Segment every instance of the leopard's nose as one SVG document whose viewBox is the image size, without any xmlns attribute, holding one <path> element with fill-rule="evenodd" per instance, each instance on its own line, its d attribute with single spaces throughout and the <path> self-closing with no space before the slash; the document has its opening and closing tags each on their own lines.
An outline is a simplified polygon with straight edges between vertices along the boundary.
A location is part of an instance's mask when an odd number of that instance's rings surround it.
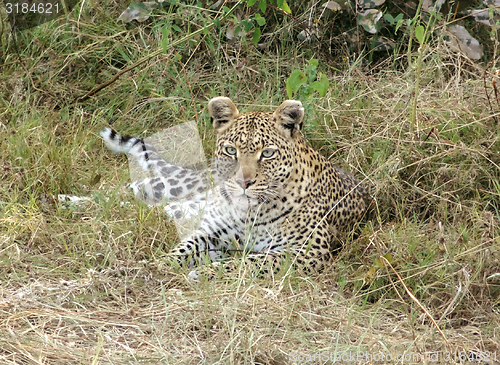
<svg viewBox="0 0 500 365">
<path fill-rule="evenodd" d="M 252 185 L 255 183 L 255 179 L 249 179 L 245 180 L 239 179 L 235 182 L 243 189 L 247 189 Z"/>
</svg>

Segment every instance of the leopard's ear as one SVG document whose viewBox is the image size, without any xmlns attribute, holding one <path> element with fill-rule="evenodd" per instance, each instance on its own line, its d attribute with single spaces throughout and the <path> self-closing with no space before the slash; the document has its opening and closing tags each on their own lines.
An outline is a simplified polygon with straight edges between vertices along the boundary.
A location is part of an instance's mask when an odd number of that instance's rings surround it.
<svg viewBox="0 0 500 365">
<path fill-rule="evenodd" d="M 230 99 L 226 97 L 217 97 L 210 100 L 208 104 L 208 110 L 211 117 L 212 126 L 218 134 L 224 133 L 239 115 L 239 111 Z"/>
<path fill-rule="evenodd" d="M 293 137 L 302 129 L 304 116 L 304 109 L 300 101 L 292 100 L 287 100 L 282 103 L 274 113 L 273 116 L 276 122 L 276 126 L 280 133 L 287 137 Z"/>
</svg>

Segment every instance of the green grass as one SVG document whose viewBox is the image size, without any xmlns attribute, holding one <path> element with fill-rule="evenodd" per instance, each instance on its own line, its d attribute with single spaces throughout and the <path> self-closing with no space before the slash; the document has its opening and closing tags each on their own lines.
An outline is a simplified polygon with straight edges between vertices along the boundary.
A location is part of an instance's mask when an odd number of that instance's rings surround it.
<svg viewBox="0 0 500 365">
<path fill-rule="evenodd" d="M 357 352 L 399 355 L 442 351 L 495 352 L 500 360 L 500 277 L 500 246 L 500 129 L 490 114 L 499 115 L 500 105 L 488 106 L 483 83 L 484 65 L 462 62 L 437 43 L 423 60 L 414 134 L 410 133 L 410 111 L 414 81 L 414 70 L 400 70 L 391 64 L 377 72 L 369 72 L 362 62 L 347 64 L 337 60 L 329 68 L 330 59 L 310 45 L 295 43 L 290 27 L 272 35 L 268 49 L 258 51 L 250 40 L 230 46 L 224 38 L 224 30 L 201 36 L 143 64 L 85 102 L 75 104 L 73 100 L 114 75 L 123 67 L 160 48 L 162 24 L 180 19 L 167 9 L 146 23 L 130 25 L 115 22 L 124 5 L 102 0 L 74 11 L 67 18 L 23 32 L 16 45 L 6 34 L 2 35 L 0 87 L 0 361 L 6 364 L 64 364 L 181 363 L 292 364 L 291 350 L 303 354 Z M 312 145 L 337 164 L 364 180 L 375 202 L 365 220 L 346 238 L 344 247 L 324 273 L 316 277 L 284 276 L 253 278 L 245 267 L 214 282 L 191 283 L 186 276 L 188 271 L 165 266 L 159 258 L 177 242 L 175 227 L 159 208 L 150 209 L 132 200 L 130 205 L 121 206 L 121 189 L 129 177 L 127 157 L 108 152 L 97 134 L 107 125 L 123 133 L 145 136 L 186 121 L 197 120 L 207 156 L 213 153 L 215 139 L 205 110 L 208 99 L 222 94 L 231 97 L 241 111 L 272 110 L 286 98 L 285 81 L 293 69 L 303 69 L 310 58 L 318 58 L 332 85 L 326 97 L 302 100 L 307 109 L 304 133 Z M 207 24 L 213 13 L 192 10 L 179 25 L 187 33 Z M 51 199 L 57 193 L 91 197 L 90 201 L 80 206 L 67 206 Z M 367 275 L 378 257 L 392 254 L 391 268 L 379 268 L 373 276 Z M 430 318 L 435 320 L 448 342 L 437 332 Z M 487 74 L 488 93 L 492 91 L 492 77 Z M 409 295 L 399 278 L 416 299 Z"/>
</svg>

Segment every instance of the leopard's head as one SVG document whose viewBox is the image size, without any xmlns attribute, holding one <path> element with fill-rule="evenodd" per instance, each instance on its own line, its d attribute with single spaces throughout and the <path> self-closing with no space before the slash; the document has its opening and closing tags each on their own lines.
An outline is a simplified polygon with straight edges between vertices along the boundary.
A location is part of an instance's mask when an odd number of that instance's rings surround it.
<svg viewBox="0 0 500 365">
<path fill-rule="evenodd" d="M 274 113 L 262 112 L 240 113 L 231 100 L 226 97 L 218 97 L 211 100 L 208 105 L 213 127 L 217 134 L 217 139 L 215 156 L 226 180 L 224 184 L 227 191 L 232 197 L 246 196 L 251 205 L 263 203 L 282 198 L 281 193 L 283 188 L 293 177 L 296 161 L 296 157 L 304 141 L 300 131 L 303 124 L 304 110 L 300 101 L 288 100 L 282 103 Z M 226 171 L 233 171 L 229 175 Z"/>
</svg>

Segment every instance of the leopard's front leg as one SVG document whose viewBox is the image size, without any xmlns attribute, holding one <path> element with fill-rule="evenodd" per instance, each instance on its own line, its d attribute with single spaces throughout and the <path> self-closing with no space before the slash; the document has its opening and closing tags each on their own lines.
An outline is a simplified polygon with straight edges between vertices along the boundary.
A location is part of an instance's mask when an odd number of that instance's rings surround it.
<svg viewBox="0 0 500 365">
<path fill-rule="evenodd" d="M 190 235 L 173 248 L 169 255 L 170 258 L 176 261 L 179 265 L 184 266 L 193 267 L 208 263 L 220 261 L 224 259 L 227 250 L 232 249 L 234 240 L 239 241 L 244 237 L 244 221 L 238 211 L 219 207 L 217 203 L 210 205 L 201 222 L 199 227 Z"/>
<path fill-rule="evenodd" d="M 190 278 L 196 280 L 203 276 L 210 279 L 216 276 L 218 270 L 228 273 L 236 271 L 242 263 L 251 271 L 260 275 L 268 275 L 276 274 L 289 265 L 297 272 L 302 275 L 307 275 L 321 271 L 331 259 L 330 246 L 330 240 L 331 236 L 328 222 L 323 221 L 316 228 L 311 224 L 311 228 L 305 229 L 307 223 L 302 227 L 298 227 L 298 231 L 305 232 L 295 240 L 291 239 L 287 241 L 287 237 L 282 235 L 281 232 L 276 232 L 276 236 L 280 236 L 279 240 L 284 239 L 283 245 L 277 245 L 272 252 L 269 250 L 271 246 L 259 252 L 250 252 L 242 259 L 233 258 L 217 263 L 211 267 L 204 266 L 192 271 L 189 275 Z M 273 241 L 275 247 L 277 241 Z"/>
<path fill-rule="evenodd" d="M 223 252 L 227 244 L 224 244 L 225 241 L 218 237 L 209 235 L 203 228 L 200 228 L 187 238 L 175 246 L 168 255 L 168 258 L 176 262 L 181 266 L 187 266 L 191 268 L 207 263 L 219 261 L 223 258 Z"/>
</svg>

